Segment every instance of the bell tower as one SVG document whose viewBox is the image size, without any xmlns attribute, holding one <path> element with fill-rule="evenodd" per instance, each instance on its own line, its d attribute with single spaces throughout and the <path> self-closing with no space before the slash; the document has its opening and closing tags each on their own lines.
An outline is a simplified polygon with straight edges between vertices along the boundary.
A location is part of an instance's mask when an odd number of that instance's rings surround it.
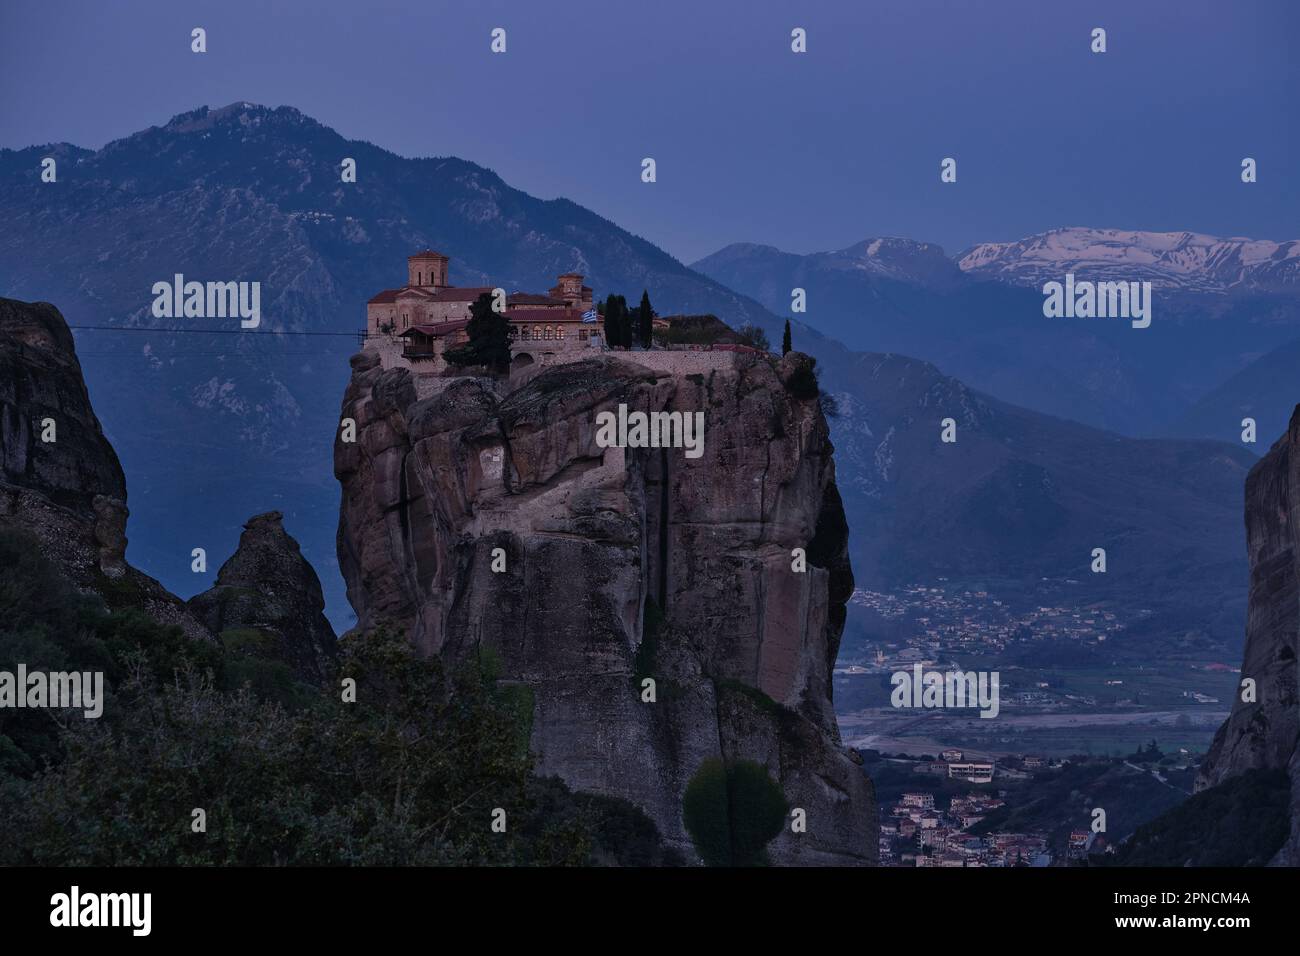
<svg viewBox="0 0 1300 956">
<path fill-rule="evenodd" d="M 448 257 L 432 250 L 427 249 L 408 257 L 408 286 L 430 288 L 436 290 L 447 286 Z"/>
</svg>

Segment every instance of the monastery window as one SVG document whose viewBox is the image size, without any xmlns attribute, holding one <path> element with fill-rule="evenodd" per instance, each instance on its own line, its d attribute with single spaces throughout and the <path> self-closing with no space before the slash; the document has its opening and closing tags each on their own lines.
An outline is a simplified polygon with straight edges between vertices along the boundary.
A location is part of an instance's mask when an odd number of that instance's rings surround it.
<svg viewBox="0 0 1300 956">
<path fill-rule="evenodd" d="M 588 330 L 584 329 L 580 329 L 578 332 L 579 341 L 588 341 Z"/>
<path fill-rule="evenodd" d="M 534 340 L 541 340 L 543 336 L 542 330 L 542 326 L 534 326 L 532 334 Z"/>
<path fill-rule="evenodd" d="M 555 337 L 558 340 L 563 340 L 565 337 L 565 331 L 563 326 L 556 326 Z"/>
</svg>

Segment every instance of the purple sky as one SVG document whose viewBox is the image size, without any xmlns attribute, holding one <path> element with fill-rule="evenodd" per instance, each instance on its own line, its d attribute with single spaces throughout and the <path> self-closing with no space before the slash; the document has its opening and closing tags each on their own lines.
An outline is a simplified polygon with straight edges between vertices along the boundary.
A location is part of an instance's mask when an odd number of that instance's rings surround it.
<svg viewBox="0 0 1300 956">
<path fill-rule="evenodd" d="M 404 155 L 456 155 L 491 167 L 512 184 L 541 197 L 568 196 L 689 262 L 735 240 L 759 241 L 801 252 L 837 248 L 874 235 L 899 235 L 941 243 L 951 254 L 976 241 L 1013 239 L 1062 224 L 1193 231 L 1277 239 L 1300 238 L 1300 148 L 1297 141 L 1300 5 L 1296 0 L 1128 0 L 1084 3 L 1065 0 L 814 0 L 810 2 L 545 0 L 456 2 L 202 0 L 3 0 L 0 4 L 0 146 L 17 147 L 60 140 L 95 147 L 193 108 L 242 100 L 297 107 L 349 137 L 365 139 Z M 1258 159 L 1260 181 L 1248 187 L 1238 181 L 1241 157 Z M 1109 53 L 1089 53 L 1089 33 L 1095 25 L 1108 29 Z M 958 184 L 939 183 L 939 162 L 947 155 L 958 159 Z M 191 54 L 189 34 L 194 25 L 208 30 L 209 53 Z M 508 53 L 489 53 L 489 30 L 508 30 Z M 790 29 L 807 28 L 809 53 L 790 52 Z M 657 159 L 659 182 L 639 182 L 643 156 Z"/>
</svg>

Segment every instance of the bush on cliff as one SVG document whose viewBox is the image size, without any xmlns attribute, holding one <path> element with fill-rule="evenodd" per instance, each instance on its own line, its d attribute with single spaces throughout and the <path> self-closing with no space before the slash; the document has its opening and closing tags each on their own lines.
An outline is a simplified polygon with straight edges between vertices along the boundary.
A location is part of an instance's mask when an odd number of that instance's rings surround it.
<svg viewBox="0 0 1300 956">
<path fill-rule="evenodd" d="M 683 798 L 683 821 L 701 858 L 707 866 L 758 866 L 767 864 L 766 846 L 781 830 L 784 823 L 787 804 L 783 794 L 762 765 L 748 760 L 724 761 L 710 758 L 702 764 L 688 785 Z"/>
<path fill-rule="evenodd" d="M 816 370 L 816 359 L 810 356 L 799 355 L 791 372 L 785 382 L 786 391 L 794 398 L 798 400 L 806 400 L 816 398 L 820 392 L 819 377 Z"/>
<path fill-rule="evenodd" d="M 796 361 L 784 384 L 789 395 L 798 400 L 816 399 L 824 416 L 828 418 L 838 417 L 839 412 L 838 402 L 832 394 L 821 391 L 820 372 L 813 357 L 796 353 Z"/>
</svg>

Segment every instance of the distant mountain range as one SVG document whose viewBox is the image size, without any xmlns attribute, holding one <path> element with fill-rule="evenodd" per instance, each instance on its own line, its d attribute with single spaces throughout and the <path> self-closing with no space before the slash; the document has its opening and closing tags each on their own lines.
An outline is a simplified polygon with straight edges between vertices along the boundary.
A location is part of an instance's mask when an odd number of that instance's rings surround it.
<svg viewBox="0 0 1300 956">
<path fill-rule="evenodd" d="M 1220 294 L 1237 291 L 1300 293 L 1300 241 L 1277 242 L 1244 238 L 1222 238 L 1190 232 L 1150 232 L 1074 227 L 1053 230 L 1014 242 L 979 244 L 957 256 L 959 269 L 972 275 L 1038 288 L 1046 281 L 1058 280 L 1068 271 L 1082 277 L 1101 279 L 1148 280 L 1161 289 Z"/>
<path fill-rule="evenodd" d="M 93 151 L 66 145 L 0 151 L 0 295 L 56 302 L 71 323 L 138 331 L 78 333 L 78 350 L 106 432 L 121 457 L 131 487 L 131 559 L 176 592 L 188 595 L 209 586 L 215 573 L 190 573 L 191 548 L 230 554 L 248 514 L 276 509 L 319 571 L 336 628 L 350 626 L 333 552 L 339 495 L 330 471 L 331 447 L 355 341 L 346 335 L 283 336 L 276 332 L 349 333 L 361 327 L 367 297 L 402 280 L 408 253 L 429 246 L 451 255 L 451 281 L 528 290 L 546 289 L 562 271 L 580 271 L 599 296 L 648 290 L 660 313 L 714 313 L 731 325 L 757 324 L 777 343 L 795 284 L 809 289 L 809 312 L 793 323 L 795 347 L 814 355 L 842 410 L 832 427 L 857 579 L 868 586 L 949 573 L 1033 582 L 1042 576 L 1086 574 L 1091 548 L 1109 546 L 1116 573 L 1086 579 L 1097 596 L 1133 596 L 1211 622 L 1245 601 L 1239 488 L 1249 456 L 1238 447 L 1211 442 L 1137 441 L 1063 420 L 1071 418 L 1133 434 L 1187 412 L 1206 391 L 1270 349 L 1297 338 L 1290 301 L 1270 292 L 1273 313 L 1237 293 L 1217 297 L 1212 312 L 1179 319 L 1159 310 L 1151 330 L 1046 321 L 1036 291 L 971 276 L 933 244 L 875 239 L 836 253 L 797 257 L 769 247 L 731 246 L 692 267 L 567 199 L 543 201 L 514 189 L 483 167 L 456 158 L 410 159 L 341 136 L 296 110 L 241 104 L 196 110 Z M 238 329 L 235 322 L 153 319 L 151 285 L 178 272 L 197 280 L 260 280 L 263 328 L 239 335 L 157 332 L 158 326 Z M 951 415 L 960 423 L 957 445 L 938 443 L 939 421 Z M 40 158 L 59 158 L 58 183 L 39 182 Z M 358 182 L 340 183 L 339 162 L 357 159 Z M 1239 633 L 1239 620 L 1215 632 L 1224 641 Z M 1233 349 L 1217 331 L 1238 329 Z"/>
<path fill-rule="evenodd" d="M 938 246 L 902 239 L 871 239 L 837 251 L 795 256 L 769 246 L 735 243 L 693 264 L 696 269 L 754 298 L 778 314 L 790 314 L 792 288 L 805 289 L 808 311 L 799 317 L 853 348 L 921 355 L 976 387 L 1022 405 L 1136 436 L 1179 434 L 1239 441 L 1241 416 L 1231 408 L 1204 405 L 1215 389 L 1268 353 L 1300 336 L 1300 243 L 1216 238 L 1189 233 L 1168 234 L 1073 228 L 1057 230 L 1017 242 L 980 245 L 950 260 Z M 1041 284 L 1072 272 L 1080 279 L 1150 280 L 1153 284 L 1153 324 L 1137 331 L 1124 321 L 1112 319 L 1046 319 Z M 1270 397 L 1288 388 L 1289 378 L 1253 378 L 1243 398 L 1271 423 L 1269 434 L 1284 426 L 1297 395 L 1278 401 Z"/>
<path fill-rule="evenodd" d="M 1240 517 L 1243 482 L 1254 458 L 1240 447 L 1218 442 L 1132 439 L 1014 406 L 973 390 L 928 363 L 898 355 L 858 354 L 833 365 L 842 414 L 833 432 L 840 486 L 852 533 L 850 544 L 856 578 L 868 588 L 947 578 L 981 584 L 997 594 L 1024 593 L 1043 578 L 1073 579 L 1073 597 L 1083 605 L 1113 599 L 1125 606 L 1158 609 L 1161 618 L 1152 629 L 1195 632 L 1231 647 L 1240 641 L 1246 566 Z M 1094 575 L 1089 567 L 1093 547 L 1107 550 L 1108 572 Z M 939 441 L 940 420 L 954 418 L 958 441 L 949 445 Z"/>
<path fill-rule="evenodd" d="M 407 254 L 429 246 L 449 253 L 451 282 L 532 290 L 550 288 L 559 272 L 579 271 L 603 294 L 618 290 L 633 300 L 647 287 L 660 308 L 725 315 L 733 324 L 764 319 L 771 330 L 779 324 L 757 304 L 690 270 L 656 247 L 568 200 L 541 201 L 512 188 L 488 169 L 455 158 L 406 159 L 364 142 L 350 141 L 296 110 L 238 103 L 219 109 L 201 108 L 91 151 L 65 144 L 0 151 L 0 293 L 17 299 L 55 301 L 73 326 L 238 328 L 238 322 L 153 319 L 151 286 L 180 272 L 190 279 L 261 281 L 262 328 L 245 334 L 77 333 L 92 397 L 130 478 L 134 508 L 131 557 L 185 596 L 212 584 L 215 566 L 202 576 L 190 573 L 191 549 L 230 554 L 249 513 L 278 509 L 321 575 L 336 626 L 348 626 L 341 581 L 333 568 L 339 493 L 328 463 L 355 340 L 347 336 L 275 336 L 276 331 L 351 333 L 362 327 L 368 297 L 405 279 Z M 338 166 L 345 156 L 357 159 L 358 182 L 342 185 Z M 40 182 L 40 160 L 47 155 L 58 159 L 57 183 Z"/>
<path fill-rule="evenodd" d="M 1285 431 L 1288 421 L 1286 407 L 1295 405 L 1300 398 L 1300 338 L 1276 348 L 1256 359 L 1210 391 L 1188 409 L 1169 429 L 1171 434 L 1192 437 L 1211 435 L 1230 442 L 1239 440 L 1244 418 L 1255 419 L 1258 440 L 1255 448 L 1260 455 L 1268 451 L 1270 437 Z"/>
</svg>

